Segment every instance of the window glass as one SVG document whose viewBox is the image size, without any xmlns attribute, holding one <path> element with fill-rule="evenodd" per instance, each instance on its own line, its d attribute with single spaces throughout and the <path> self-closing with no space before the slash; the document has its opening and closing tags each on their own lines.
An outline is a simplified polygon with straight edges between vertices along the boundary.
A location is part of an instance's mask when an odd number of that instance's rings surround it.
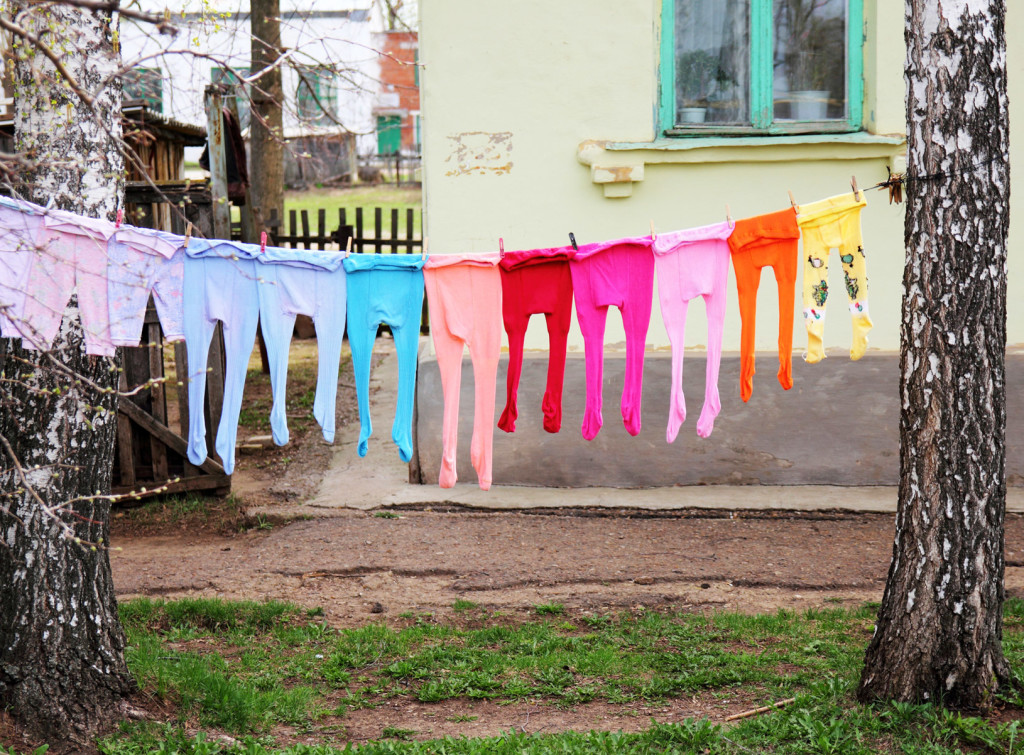
<svg viewBox="0 0 1024 755">
<path fill-rule="evenodd" d="M 337 102 L 336 79 L 334 72 L 328 68 L 311 68 L 299 70 L 299 82 L 297 90 L 297 113 L 300 120 L 321 125 L 333 125 L 337 117 Z"/>
<path fill-rule="evenodd" d="M 660 117 L 665 128 L 672 134 L 719 132 L 727 134 L 837 132 L 859 129 L 862 110 L 862 34 L 863 0 L 663 0 L 661 103 Z"/>
<path fill-rule="evenodd" d="M 846 0 L 774 0 L 773 15 L 774 48 L 773 65 L 773 92 L 774 116 L 776 120 L 815 121 L 845 118 L 847 114 L 846 101 Z"/>
<path fill-rule="evenodd" d="M 750 0 L 677 0 L 675 19 L 675 59 L 676 119 L 678 123 L 744 124 L 750 121 Z"/>
<path fill-rule="evenodd" d="M 163 98 L 162 93 L 163 77 L 160 68 L 135 67 L 126 74 L 123 84 L 123 97 L 126 102 L 135 101 L 141 101 L 146 107 L 155 112 L 163 113 Z"/>
</svg>

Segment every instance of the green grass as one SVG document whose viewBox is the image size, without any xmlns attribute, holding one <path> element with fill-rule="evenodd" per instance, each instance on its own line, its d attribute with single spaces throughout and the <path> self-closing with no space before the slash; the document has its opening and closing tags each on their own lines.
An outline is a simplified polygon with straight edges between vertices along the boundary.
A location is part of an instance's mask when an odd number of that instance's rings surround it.
<svg viewBox="0 0 1024 755">
<path fill-rule="evenodd" d="M 376 624 L 341 631 L 325 624 L 320 613 L 281 603 L 228 602 L 214 599 L 163 601 L 140 599 L 122 603 L 121 616 L 128 636 L 128 665 L 144 692 L 172 704 L 177 718 L 165 724 L 133 723 L 101 742 L 101 752 L 119 754 L 151 752 L 216 753 L 229 751 L 205 738 L 184 734 L 188 725 L 240 737 L 239 753 L 329 753 L 342 751 L 347 711 L 398 701 L 492 700 L 507 704 L 526 702 L 572 707 L 592 701 L 622 705 L 625 710 L 675 699 L 741 700 L 744 708 L 795 696 L 796 701 L 783 709 L 728 725 L 700 719 L 651 726 L 636 734 L 600 732 L 533 735 L 511 732 L 495 738 L 410 741 L 420 732 L 394 727 L 383 729 L 383 740 L 343 751 L 364 753 L 672 752 L 875 753 L 1021 752 L 1021 723 L 998 723 L 946 711 L 933 705 L 861 705 L 853 698 L 876 608 L 814 610 L 749 616 L 723 613 L 707 616 L 647 611 L 584 617 L 563 609 L 525 624 L 474 614 L 485 626 L 471 628 L 411 618 L 399 627 Z M 1018 678 L 1024 676 L 1024 602 L 1007 601 L 1003 648 Z M 316 741 L 337 744 L 274 750 L 274 732 L 282 728 L 306 733 Z M 477 608 L 467 600 L 454 604 L 456 612 Z M 1018 693 L 1010 692 L 1005 701 L 1019 706 Z"/>
</svg>

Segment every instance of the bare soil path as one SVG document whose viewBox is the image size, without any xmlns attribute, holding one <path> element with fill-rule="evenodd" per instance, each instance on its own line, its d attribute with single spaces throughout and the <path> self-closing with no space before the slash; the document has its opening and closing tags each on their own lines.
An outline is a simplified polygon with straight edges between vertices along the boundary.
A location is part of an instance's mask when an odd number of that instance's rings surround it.
<svg viewBox="0 0 1024 755">
<path fill-rule="evenodd" d="M 381 518 L 373 512 L 346 512 L 324 519 L 300 521 L 266 530 L 200 535 L 114 536 L 111 558 L 119 595 L 202 595 L 232 598 L 289 600 L 305 606 L 323 606 L 331 623 L 347 627 L 411 612 L 448 613 L 459 598 L 491 608 L 529 613 L 534 605 L 556 602 L 571 610 L 600 613 L 639 605 L 678 610 L 722 609 L 749 612 L 880 600 L 891 552 L 892 516 L 883 514 L 739 512 L 731 516 L 713 512 L 541 511 L 506 513 L 403 510 L 398 518 Z M 1008 594 L 1024 596 L 1024 516 L 1009 515 L 1006 529 Z"/>
</svg>

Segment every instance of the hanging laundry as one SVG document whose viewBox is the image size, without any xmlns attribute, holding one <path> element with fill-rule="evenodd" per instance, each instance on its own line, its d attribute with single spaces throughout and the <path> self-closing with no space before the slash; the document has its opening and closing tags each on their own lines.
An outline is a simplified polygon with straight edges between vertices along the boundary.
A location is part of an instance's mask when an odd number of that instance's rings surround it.
<svg viewBox="0 0 1024 755">
<path fill-rule="evenodd" d="M 346 316 L 346 275 L 342 267 L 342 256 L 338 253 L 310 250 L 295 250 L 267 247 L 258 259 L 260 316 L 260 320 L 270 366 L 273 400 L 270 422 L 275 443 L 281 446 L 289 442 L 286 408 L 286 392 L 289 349 L 297 314 L 311 315 L 316 328 L 318 352 L 318 376 L 312 414 L 321 427 L 324 439 L 330 444 L 334 442 L 337 387 Z"/>
<path fill-rule="evenodd" d="M 259 314 L 258 274 L 255 259 L 261 248 L 257 245 L 192 238 L 187 248 L 184 269 L 184 330 L 188 363 L 189 428 L 188 457 L 193 464 L 201 465 L 207 457 L 204 405 L 209 350 L 217 320 L 222 322 L 225 358 L 223 403 L 214 446 L 227 474 L 233 473 L 238 420 L 249 359 L 254 347 Z"/>
<path fill-rule="evenodd" d="M 853 335 L 850 355 L 852 360 L 859 360 L 865 353 L 872 324 L 867 305 L 868 283 L 860 220 L 861 210 L 867 205 L 862 191 L 858 200 L 851 192 L 798 207 L 797 221 L 802 233 L 805 262 L 803 280 L 803 312 L 808 335 L 808 347 L 805 358 L 808 363 L 817 363 L 825 357 L 823 338 L 828 291 L 828 259 L 832 247 L 838 250 L 843 269 L 844 281 L 852 319 Z"/>
<path fill-rule="evenodd" d="M 115 225 L 108 221 L 83 217 L 66 211 L 47 209 L 44 213 L 45 231 L 39 241 L 40 251 L 36 254 L 28 276 L 24 312 L 23 345 L 28 349 L 47 350 L 58 333 L 65 309 L 76 289 L 86 352 L 91 355 L 114 356 L 116 351 L 110 336 L 107 275 L 107 243 L 115 230 Z"/>
<path fill-rule="evenodd" d="M 391 328 L 398 357 L 398 395 L 391 439 L 398 445 L 401 460 L 408 463 L 412 457 L 412 416 L 414 404 L 419 331 L 424 293 L 423 265 L 426 259 L 425 255 L 350 255 L 342 262 L 347 273 L 347 309 L 349 342 L 352 354 L 361 428 L 357 450 L 360 457 L 366 455 L 372 428 L 369 406 L 369 385 L 371 356 L 379 325 L 386 322 Z"/>
<path fill-rule="evenodd" d="M 584 340 L 586 371 L 586 407 L 581 431 L 585 439 L 592 440 L 602 428 L 602 396 L 604 337 L 608 306 L 620 308 L 626 339 L 626 361 L 621 410 L 624 426 L 631 435 L 637 435 L 641 429 L 641 414 L 644 354 L 653 301 L 654 255 L 651 251 L 651 237 L 635 237 L 580 246 L 577 253 L 570 263 L 578 319 Z"/>
<path fill-rule="evenodd" d="M 752 394 L 752 384 L 755 371 L 755 335 L 757 294 L 762 268 L 772 266 L 777 281 L 779 301 L 779 363 L 778 380 L 785 390 L 792 388 L 792 337 L 799 231 L 794 207 L 782 211 L 737 221 L 728 242 L 732 253 L 732 260 L 737 282 L 741 320 L 741 398 L 746 403 Z"/>
<path fill-rule="evenodd" d="M 424 266 L 425 285 L 433 337 L 444 397 L 442 456 L 439 484 L 444 488 L 453 487 L 457 479 L 456 462 L 459 405 L 463 350 L 468 347 L 474 370 L 475 401 L 474 422 L 470 456 L 481 489 L 488 490 L 492 482 L 492 456 L 496 382 L 501 343 L 502 303 L 502 279 L 498 268 L 499 254 L 492 254 L 432 255 Z"/>
<path fill-rule="evenodd" d="M 184 341 L 183 312 L 184 247 L 186 238 L 157 230 L 121 225 L 110 239 L 108 246 L 107 276 L 108 280 L 108 305 L 111 339 L 115 346 L 135 347 L 139 345 L 149 297 L 152 293 L 165 340 L 172 341 Z"/>
<path fill-rule="evenodd" d="M 44 230 L 43 208 L 31 203 L 0 196 L 0 335 L 11 338 L 20 338 L 25 330 L 24 309 L 29 276 L 33 262 L 39 249 L 39 243 Z"/>
<path fill-rule="evenodd" d="M 571 320 L 573 289 L 569 261 L 576 253 L 572 247 L 506 252 L 500 262 L 502 294 L 502 317 L 509 344 L 506 404 L 498 422 L 498 427 L 508 433 L 514 432 L 518 415 L 517 397 L 522 367 L 525 336 L 530 316 L 544 313 L 549 337 L 549 357 L 546 387 L 542 402 L 543 428 L 548 433 L 559 433 L 562 417 L 562 395 L 568 336 Z"/>
<path fill-rule="evenodd" d="M 653 247 L 661 309 L 672 350 L 672 375 L 671 398 L 666 437 L 667 442 L 673 443 L 686 416 L 685 400 L 682 382 L 685 332 L 688 303 L 698 296 L 704 297 L 708 331 L 705 398 L 702 412 L 697 424 L 697 434 L 703 438 L 709 437 L 721 408 L 718 386 L 726 309 L 728 269 L 730 253 L 727 241 L 735 224 L 723 222 L 707 226 L 657 235 Z"/>
</svg>

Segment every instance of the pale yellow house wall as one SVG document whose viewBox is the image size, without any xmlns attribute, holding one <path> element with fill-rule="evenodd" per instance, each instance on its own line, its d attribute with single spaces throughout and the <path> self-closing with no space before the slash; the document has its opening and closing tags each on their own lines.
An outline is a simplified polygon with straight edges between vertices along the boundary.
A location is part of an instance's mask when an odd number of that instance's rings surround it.
<svg viewBox="0 0 1024 755">
<path fill-rule="evenodd" d="M 848 159 L 809 158 L 798 151 L 767 148 L 728 158 L 709 150 L 703 163 L 642 165 L 642 179 L 627 183 L 631 196 L 610 199 L 577 154 L 585 141 L 648 142 L 655 137 L 660 14 L 660 1 L 568 0 L 554 3 L 537 0 L 433 0 L 420 4 L 426 230 L 431 254 L 496 250 L 501 235 L 508 250 L 565 244 L 571 230 L 581 242 L 647 234 L 651 219 L 660 232 L 723 221 L 727 202 L 734 219 L 787 207 L 787 189 L 805 203 L 846 191 L 853 173 L 863 188 L 885 179 L 887 165 L 903 169 L 895 146 L 887 155 L 843 152 Z M 903 31 L 902 3 L 866 0 L 866 21 L 864 122 L 869 133 L 904 134 Z M 875 325 L 870 344 L 873 349 L 898 350 L 903 248 L 903 207 L 889 206 L 883 192 L 871 192 L 862 218 L 870 281 L 870 308 Z M 850 346 L 850 329 L 839 263 L 833 255 L 832 296 L 825 342 L 837 358 Z M 770 271 L 764 272 L 758 301 L 757 348 L 769 352 L 776 348 L 778 329 L 777 289 Z M 1011 270 L 1022 270 L 1010 287 L 1009 343 L 1024 345 L 1024 249 L 1011 246 Z M 1011 123 L 1023 124 L 1024 54 L 1010 47 Z M 738 350 L 740 324 L 731 269 L 725 349 Z M 687 346 L 707 343 L 703 304 L 694 301 L 688 323 Z M 656 304 L 648 337 L 651 348 L 666 348 L 669 342 Z M 546 349 L 547 337 L 541 318 L 533 318 L 527 347 Z M 1024 34 L 1024 11 L 1010 11 L 1007 37 L 1014 40 Z M 619 313 L 611 311 L 606 340 L 610 345 L 624 340 Z M 798 282 L 794 334 L 796 354 L 805 346 Z M 1015 191 L 1015 217 L 1024 218 L 1024 192 Z M 576 325 L 570 333 L 570 347 L 583 348 Z"/>
</svg>

